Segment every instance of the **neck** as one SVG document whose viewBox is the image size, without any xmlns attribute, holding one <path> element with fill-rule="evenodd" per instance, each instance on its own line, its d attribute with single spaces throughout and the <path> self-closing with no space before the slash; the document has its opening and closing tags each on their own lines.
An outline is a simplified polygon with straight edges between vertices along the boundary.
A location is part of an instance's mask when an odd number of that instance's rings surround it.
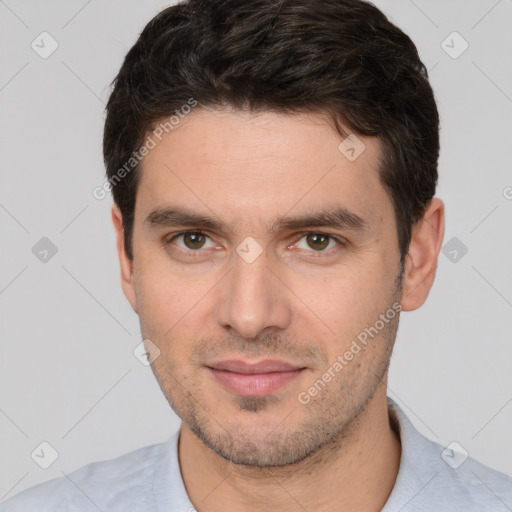
<svg viewBox="0 0 512 512">
<path fill-rule="evenodd" d="M 385 382 L 381 384 L 365 410 L 357 419 L 357 426 L 307 458 L 293 465 L 282 467 L 258 468 L 239 465 L 227 461 L 208 448 L 183 424 L 181 430 L 179 445 L 179 457 L 181 470 L 187 493 L 198 512 L 224 512 L 226 503 L 230 503 L 229 510 L 236 512 L 250 512 L 277 509 L 281 511 L 314 510 L 318 512 L 337 510 L 381 511 L 392 490 L 398 473 L 401 450 L 399 437 L 390 426 L 388 414 Z"/>
</svg>

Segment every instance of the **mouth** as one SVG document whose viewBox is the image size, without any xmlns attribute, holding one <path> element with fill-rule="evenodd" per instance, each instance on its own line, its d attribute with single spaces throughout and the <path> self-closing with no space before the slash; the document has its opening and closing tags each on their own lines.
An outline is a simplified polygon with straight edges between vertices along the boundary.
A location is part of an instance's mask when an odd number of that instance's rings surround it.
<svg viewBox="0 0 512 512">
<path fill-rule="evenodd" d="M 206 367 L 213 376 L 226 390 L 239 396 L 258 397 L 266 396 L 276 391 L 298 377 L 307 370 L 305 367 L 301 367 L 279 360 L 264 360 L 256 362 L 249 362 L 241 360 L 225 360 L 210 364 Z"/>
</svg>

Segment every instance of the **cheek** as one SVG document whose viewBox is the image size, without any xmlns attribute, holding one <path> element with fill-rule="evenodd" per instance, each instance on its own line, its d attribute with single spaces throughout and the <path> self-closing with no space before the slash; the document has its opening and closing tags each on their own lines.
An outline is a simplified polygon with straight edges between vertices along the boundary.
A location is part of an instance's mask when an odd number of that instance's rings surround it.
<svg viewBox="0 0 512 512">
<path fill-rule="evenodd" d="M 167 369 L 175 368 L 180 374 L 184 372 L 190 363 L 190 354 L 197 342 L 212 332 L 212 308 L 210 294 L 213 283 L 206 279 L 196 280 L 166 272 L 155 263 L 144 262 L 140 258 L 139 263 L 145 265 L 143 271 L 139 271 L 136 281 L 136 290 L 139 307 L 139 319 L 143 337 L 151 340 L 159 349 L 162 356 L 160 363 Z"/>
<path fill-rule="evenodd" d="M 363 328 L 369 321 L 373 323 L 383 309 L 387 309 L 391 290 L 390 276 L 384 274 L 377 261 L 374 265 L 361 267 L 349 266 L 340 269 L 336 274 L 332 274 L 329 279 L 314 283 L 305 279 L 302 283 L 303 290 L 308 298 L 307 304 L 315 314 L 329 326 L 336 336 L 342 339 L 353 334 L 355 330 Z"/>
<path fill-rule="evenodd" d="M 183 328 L 184 321 L 187 315 L 198 301 L 199 295 L 197 287 L 188 287 L 177 277 L 159 271 L 156 265 L 139 261 L 140 268 L 135 281 L 139 318 L 144 336 L 155 341 L 158 345 L 162 345 L 164 341 L 172 337 Z"/>
</svg>

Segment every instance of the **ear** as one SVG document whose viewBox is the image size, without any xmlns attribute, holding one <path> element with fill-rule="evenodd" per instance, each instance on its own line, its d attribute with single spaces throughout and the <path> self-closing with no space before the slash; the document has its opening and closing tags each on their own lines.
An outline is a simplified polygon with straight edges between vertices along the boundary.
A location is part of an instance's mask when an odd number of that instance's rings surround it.
<svg viewBox="0 0 512 512">
<path fill-rule="evenodd" d="M 426 300 L 434 281 L 439 254 L 444 236 L 444 203 L 438 198 L 433 198 L 428 205 L 423 216 L 413 228 L 409 249 L 406 255 L 401 303 L 403 311 L 411 311 L 420 307 Z"/>
<path fill-rule="evenodd" d="M 121 276 L 121 283 L 124 294 L 130 303 L 134 311 L 137 313 L 137 304 L 134 283 L 133 263 L 126 253 L 125 246 L 125 239 L 122 215 L 120 210 L 117 205 L 114 204 L 111 211 L 113 223 L 116 235 L 116 246 L 120 264 Z"/>
</svg>

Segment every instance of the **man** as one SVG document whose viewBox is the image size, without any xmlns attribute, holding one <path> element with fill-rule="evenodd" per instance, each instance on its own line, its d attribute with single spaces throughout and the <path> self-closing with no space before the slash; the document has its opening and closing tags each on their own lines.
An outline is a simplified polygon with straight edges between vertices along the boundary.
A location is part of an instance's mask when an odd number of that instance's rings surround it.
<svg viewBox="0 0 512 512">
<path fill-rule="evenodd" d="M 441 458 L 443 447 L 422 437 L 386 393 L 388 368 L 401 312 L 419 309 L 431 290 L 444 231 L 444 205 L 435 195 L 439 146 L 437 109 L 426 71 L 411 40 L 371 4 L 358 0 L 209 1 L 193 0 L 166 9 L 148 24 L 122 65 L 108 104 L 103 153 L 115 202 L 112 210 L 124 293 L 138 316 L 149 359 L 163 393 L 183 424 L 166 444 L 145 447 L 114 460 L 89 465 L 69 475 L 31 488 L 0 507 L 1 511 L 165 510 L 170 511 L 432 511 L 512 510 L 512 479 L 469 459 L 454 469 Z"/>
</svg>

